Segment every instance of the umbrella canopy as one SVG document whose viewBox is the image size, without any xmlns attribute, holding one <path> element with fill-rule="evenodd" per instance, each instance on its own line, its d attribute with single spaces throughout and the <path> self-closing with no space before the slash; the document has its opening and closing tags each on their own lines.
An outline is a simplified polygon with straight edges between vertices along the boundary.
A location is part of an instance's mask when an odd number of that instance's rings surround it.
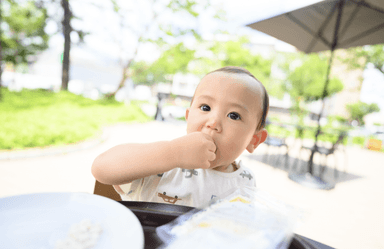
<svg viewBox="0 0 384 249">
<path fill-rule="evenodd" d="M 326 0 L 306 7 L 295 10 L 264 20 L 246 25 L 252 28 L 272 36 L 294 46 L 301 51 L 308 53 L 351 47 L 384 43 L 384 0 Z"/>
</svg>

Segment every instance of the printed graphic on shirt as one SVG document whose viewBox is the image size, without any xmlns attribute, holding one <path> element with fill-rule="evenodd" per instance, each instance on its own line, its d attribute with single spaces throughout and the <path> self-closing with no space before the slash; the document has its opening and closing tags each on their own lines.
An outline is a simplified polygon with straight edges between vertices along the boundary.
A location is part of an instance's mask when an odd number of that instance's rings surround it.
<svg viewBox="0 0 384 249">
<path fill-rule="evenodd" d="M 198 176 L 198 171 L 197 171 L 193 169 L 182 169 L 182 172 L 186 172 L 185 177 L 186 178 L 192 178 L 193 175 Z"/>
<path fill-rule="evenodd" d="M 244 198 L 245 197 L 238 196 L 230 200 L 230 202 L 241 202 L 247 204 L 251 203 L 251 201 Z"/>
<path fill-rule="evenodd" d="M 247 171 L 245 170 L 241 173 L 240 174 L 243 178 L 246 177 L 250 180 L 253 178 L 252 175 Z"/>
<path fill-rule="evenodd" d="M 179 199 L 178 196 L 170 197 L 172 196 L 168 196 L 167 197 L 166 192 L 162 192 L 164 193 L 158 193 L 158 196 L 161 197 L 164 201 L 169 203 L 174 204 L 179 200 L 183 200 L 181 199 Z"/>
</svg>

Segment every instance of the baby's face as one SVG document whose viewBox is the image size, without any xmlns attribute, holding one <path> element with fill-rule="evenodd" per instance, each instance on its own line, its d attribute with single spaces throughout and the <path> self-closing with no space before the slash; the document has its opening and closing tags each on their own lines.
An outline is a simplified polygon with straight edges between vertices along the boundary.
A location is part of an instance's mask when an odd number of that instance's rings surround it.
<svg viewBox="0 0 384 249">
<path fill-rule="evenodd" d="M 257 125 L 261 117 L 261 112 L 263 103 L 262 98 L 262 89 L 259 83 L 251 77 L 245 74 L 233 74 L 222 72 L 217 72 L 206 75 L 200 83 L 195 93 L 194 99 L 191 106 L 186 112 L 187 126 L 187 133 L 199 131 L 209 135 L 213 138 L 217 147 L 216 155 L 216 159 L 211 162 L 211 168 L 218 170 L 225 170 L 247 147 L 250 143 L 256 131 Z"/>
</svg>

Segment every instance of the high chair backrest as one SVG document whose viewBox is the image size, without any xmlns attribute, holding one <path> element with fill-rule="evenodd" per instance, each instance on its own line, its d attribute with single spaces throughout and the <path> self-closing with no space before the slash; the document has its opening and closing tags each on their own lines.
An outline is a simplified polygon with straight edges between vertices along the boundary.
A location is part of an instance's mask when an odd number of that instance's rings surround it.
<svg viewBox="0 0 384 249">
<path fill-rule="evenodd" d="M 94 195 L 95 194 L 106 197 L 112 199 L 116 201 L 121 201 L 121 197 L 120 196 L 115 190 L 112 185 L 108 185 L 101 183 L 96 180 L 94 191 Z"/>
</svg>

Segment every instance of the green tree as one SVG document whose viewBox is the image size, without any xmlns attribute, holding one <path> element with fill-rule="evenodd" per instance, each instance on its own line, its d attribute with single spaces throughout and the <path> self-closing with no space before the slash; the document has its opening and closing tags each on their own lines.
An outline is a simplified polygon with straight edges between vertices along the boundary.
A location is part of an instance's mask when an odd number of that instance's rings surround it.
<svg viewBox="0 0 384 249">
<path fill-rule="evenodd" d="M 316 101 L 322 98 L 323 91 L 325 82 L 328 64 L 326 59 L 317 54 L 312 54 L 308 55 L 301 55 L 299 58 L 299 62 L 301 65 L 296 67 L 288 73 L 287 81 L 284 85 L 285 90 L 290 94 L 292 100 L 296 101 L 300 98 L 306 102 Z M 325 97 L 328 97 L 342 90 L 343 89 L 343 85 L 340 79 L 336 77 L 332 77 L 328 85 Z"/>
<path fill-rule="evenodd" d="M 17 1 L 9 1 L 4 2 L 2 9 L 4 8 L 3 16 L 4 22 L 4 28 L 1 39 L 3 51 L 3 60 L 17 66 L 21 64 L 31 62 L 31 56 L 42 50 L 47 49 L 49 37 L 44 31 L 46 19 L 47 19 L 46 9 L 37 7 L 33 1 L 23 2 L 19 4 Z"/>
<path fill-rule="evenodd" d="M 380 111 L 380 109 L 376 103 L 369 104 L 359 101 L 359 102 L 352 104 L 347 105 L 347 110 L 349 111 L 350 117 L 350 121 L 355 120 L 357 120 L 360 125 L 364 125 L 364 116 L 371 113 Z"/>
<path fill-rule="evenodd" d="M 239 37 L 226 42 L 218 41 L 211 42 L 209 41 L 200 41 L 192 48 L 188 48 L 182 43 L 166 46 L 162 54 L 156 61 L 151 64 L 147 64 L 143 62 L 134 63 L 132 67 L 132 79 L 137 82 L 152 84 L 158 82 L 167 81 L 169 75 L 173 75 L 179 72 L 184 73 L 190 73 L 202 76 L 211 71 L 220 67 L 229 66 L 238 66 L 246 68 L 268 88 L 269 78 L 271 71 L 271 60 L 264 59 L 262 56 L 253 54 L 247 47 L 250 41 L 245 37 Z"/>
<path fill-rule="evenodd" d="M 140 71 L 138 66 L 146 64 L 137 60 L 138 55 L 141 50 L 145 49 L 145 45 L 151 44 L 163 49 L 163 54 L 161 58 L 151 66 L 149 66 L 150 70 L 147 75 L 150 82 L 157 77 L 164 77 L 164 73 L 170 73 L 174 72 L 176 68 L 180 69 L 185 65 L 190 58 L 190 51 L 186 50 L 184 54 L 187 58 L 183 59 L 178 54 L 172 57 L 172 52 L 178 52 L 186 47 L 180 44 L 180 40 L 187 37 L 191 39 L 199 40 L 201 39 L 198 19 L 201 13 L 210 7 L 210 0 L 199 1 L 195 0 L 180 1 L 182 0 L 159 1 L 151 0 L 141 1 L 134 5 L 129 9 L 124 6 L 124 1 L 111 0 L 112 7 L 117 16 L 120 29 L 118 36 L 115 40 L 120 48 L 120 58 L 122 69 L 122 74 L 121 79 L 115 91 L 107 96 L 112 98 L 124 85 L 127 79 L 134 75 L 138 81 L 138 73 L 134 73 L 132 69 Z M 126 46 L 126 41 L 123 37 L 128 37 L 133 40 L 135 45 L 131 46 Z M 165 65 L 168 63 L 181 63 L 181 66 L 175 65 Z M 177 44 L 167 49 L 168 44 Z M 184 25 L 187 19 L 189 25 Z M 216 10 L 212 17 L 216 17 Z M 161 66 L 161 68 L 157 68 L 153 65 Z"/>
<path fill-rule="evenodd" d="M 46 9 L 36 5 L 35 1 L 25 1 L 8 0 L 4 1 L 1 1 L 2 22 L 0 28 L 1 30 L 0 35 L 1 41 L 2 62 L 10 63 L 15 67 L 33 62 L 34 55 L 48 47 L 48 42 L 49 38 L 44 29 L 46 24 L 47 14 Z M 1 81 L 1 75 L 2 71 L 0 71 L 0 83 Z"/>
<path fill-rule="evenodd" d="M 1 1 L 0 4 L 0 103 L 2 100 L 2 77 L 3 65 L 2 67 L 3 59 L 3 55 L 2 57 L 3 52 L 2 43 L 2 27 L 1 29 L 2 23 L 2 19 L 3 13 L 2 15 L 2 10 Z"/>
<path fill-rule="evenodd" d="M 70 79 L 69 70 L 70 72 L 70 52 L 72 43 L 71 38 L 71 34 L 76 33 L 79 38 L 79 43 L 83 43 L 85 36 L 90 33 L 79 29 L 73 28 L 72 23 L 73 19 L 82 20 L 79 17 L 74 15 L 72 9 L 70 0 L 35 0 L 36 5 L 56 10 L 49 14 L 48 19 L 56 22 L 58 29 L 55 34 L 60 33 L 64 36 L 64 42 L 62 58 L 62 79 L 61 90 L 68 90 L 68 83 Z M 89 6 L 93 6 L 93 3 L 88 3 Z"/>
<path fill-rule="evenodd" d="M 262 82 L 269 92 L 272 85 L 269 78 L 271 73 L 271 66 L 272 60 L 263 58 L 262 56 L 251 52 L 250 47 L 252 45 L 246 36 L 232 36 L 226 41 L 219 41 L 215 40 L 207 41 L 201 41 L 194 47 L 195 54 L 193 60 L 190 61 L 187 68 L 187 72 L 202 76 L 211 71 L 226 66 L 237 66 L 245 68 L 248 70 L 257 78 Z"/>
<path fill-rule="evenodd" d="M 70 55 L 71 39 L 70 35 L 72 31 L 71 20 L 73 16 L 72 12 L 70 8 L 69 0 L 61 0 L 61 5 L 64 11 L 63 19 L 62 22 L 62 26 L 64 38 L 64 48 L 62 66 L 62 84 L 61 89 L 64 90 L 68 90 L 69 75 L 70 61 Z"/>
<path fill-rule="evenodd" d="M 285 59 L 280 66 L 287 76 L 287 80 L 282 85 L 283 90 L 290 95 L 292 103 L 291 111 L 298 119 L 298 124 L 302 126 L 304 125 L 304 118 L 308 113 L 306 106 L 307 103 L 322 99 L 323 91 L 327 73 L 328 64 L 327 59 L 320 54 L 311 54 L 307 55 L 303 53 L 298 53 L 294 54 L 285 54 Z M 343 89 L 343 85 L 340 79 L 336 77 L 331 77 L 326 92 L 325 97 L 329 97 Z M 303 134 L 299 131 L 299 127 L 297 133 Z"/>
<path fill-rule="evenodd" d="M 158 59 L 151 64 L 141 61 L 133 63 L 131 70 L 132 74 L 131 75 L 133 82 L 149 85 L 154 84 L 158 82 L 163 82 L 167 81 L 167 75 L 173 75 L 179 72 L 183 72 L 184 73 L 188 72 L 188 66 L 190 62 L 194 59 L 195 54 L 195 50 L 187 48 L 183 43 L 179 43 L 175 45 L 170 45 L 164 46 L 164 51 Z"/>
<path fill-rule="evenodd" d="M 365 69 L 369 63 L 371 64 L 379 71 L 384 74 L 384 44 L 378 44 L 376 45 L 371 45 L 362 47 L 358 47 L 347 49 L 347 56 L 343 61 L 348 64 L 351 69 L 355 69 L 360 68 Z"/>
<path fill-rule="evenodd" d="M 242 67 L 247 69 L 267 87 L 269 84 L 269 79 L 271 72 L 271 67 L 272 61 L 264 58 L 261 55 L 252 53 L 249 47 L 251 45 L 249 40 L 246 36 L 242 36 L 235 40 L 230 40 L 226 42 L 221 42 L 217 41 L 210 49 L 216 57 L 212 58 L 217 61 L 220 67 L 229 66 L 237 66 Z M 213 62 L 212 65 L 216 65 Z"/>
</svg>

